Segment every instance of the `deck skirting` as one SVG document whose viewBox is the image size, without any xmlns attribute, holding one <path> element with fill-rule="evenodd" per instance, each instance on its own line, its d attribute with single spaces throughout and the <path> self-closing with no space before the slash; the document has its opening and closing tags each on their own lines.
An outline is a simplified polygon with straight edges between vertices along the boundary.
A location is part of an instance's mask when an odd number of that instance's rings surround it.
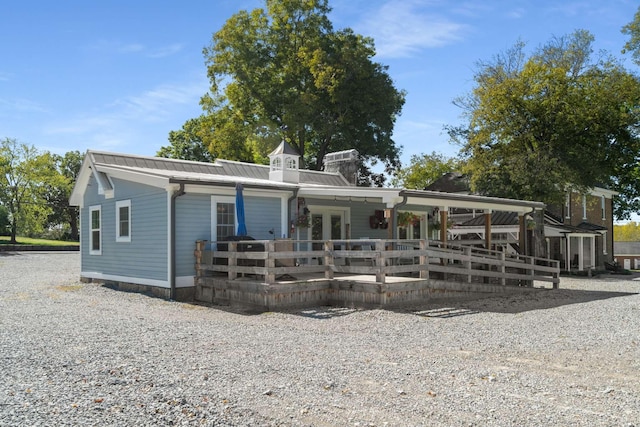
<svg viewBox="0 0 640 427">
<path fill-rule="evenodd" d="M 381 284 L 364 278 L 342 277 L 331 279 L 314 279 L 271 284 L 267 284 L 247 279 L 229 280 L 225 278 L 207 277 L 199 277 L 196 284 L 195 300 L 206 304 L 241 306 L 263 311 L 274 311 L 288 309 L 308 308 L 318 306 L 333 306 L 367 308 L 391 308 L 414 305 L 442 300 L 468 299 L 506 294 L 540 292 L 538 288 L 452 282 L 430 279 L 418 279 Z"/>
</svg>

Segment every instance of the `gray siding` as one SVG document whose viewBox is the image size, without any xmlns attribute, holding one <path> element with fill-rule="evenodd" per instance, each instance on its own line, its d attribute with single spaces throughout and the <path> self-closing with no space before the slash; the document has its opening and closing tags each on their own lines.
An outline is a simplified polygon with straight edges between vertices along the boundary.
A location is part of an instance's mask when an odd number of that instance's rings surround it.
<svg viewBox="0 0 640 427">
<path fill-rule="evenodd" d="M 107 199 L 97 193 L 97 185 L 92 178 L 85 194 L 84 205 L 81 212 L 82 246 L 82 272 L 98 272 L 103 274 L 166 281 L 168 274 L 167 259 L 168 261 L 167 242 L 168 229 L 167 220 L 167 194 L 164 190 L 141 184 L 113 179 L 114 187 L 114 198 Z M 131 242 L 116 242 L 115 206 L 117 201 L 131 199 Z M 102 255 L 89 255 L 89 208 L 95 205 L 101 205 Z"/>
</svg>

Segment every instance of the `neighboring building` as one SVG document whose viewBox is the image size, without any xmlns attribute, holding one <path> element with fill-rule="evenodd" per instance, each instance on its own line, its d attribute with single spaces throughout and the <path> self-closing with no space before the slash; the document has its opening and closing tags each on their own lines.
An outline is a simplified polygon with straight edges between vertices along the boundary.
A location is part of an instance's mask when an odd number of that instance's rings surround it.
<svg viewBox="0 0 640 427">
<path fill-rule="evenodd" d="M 618 193 L 596 186 L 587 195 L 574 192 L 568 192 L 563 206 L 547 206 L 544 215 L 544 254 L 536 254 L 560 261 L 562 269 L 583 271 L 592 268 L 604 268 L 604 263 L 613 260 L 613 196 Z M 519 252 L 524 239 L 529 244 L 528 252 L 532 253 L 533 239 L 536 220 L 535 215 L 530 215 L 527 219 L 530 225 L 527 239 L 522 238 L 518 218 L 511 213 L 498 212 L 491 215 L 492 235 L 490 241 L 497 247 L 509 252 Z M 455 225 L 449 231 L 453 240 L 476 243 L 485 241 L 485 216 L 475 210 L 459 210 L 451 212 L 450 217 L 456 220 Z M 461 174 L 449 173 L 425 188 L 434 191 L 443 191 L 470 194 L 468 180 Z"/>
<path fill-rule="evenodd" d="M 549 257 L 561 261 L 561 268 L 567 269 L 585 270 L 591 268 L 603 269 L 605 262 L 613 261 L 613 198 L 617 193 L 607 189 L 595 187 L 587 195 L 571 191 L 566 194 L 565 203 L 561 206 L 548 206 L 545 218 L 545 235 L 547 242 Z"/>
<path fill-rule="evenodd" d="M 628 270 L 632 269 L 636 270 L 640 270 L 640 242 L 630 241 L 614 241 L 614 261 L 618 263 L 622 267 Z"/>
<path fill-rule="evenodd" d="M 336 172 L 299 170 L 299 155 L 284 141 L 270 156 L 270 166 L 222 160 L 206 163 L 93 151 L 87 152 L 69 204 L 80 207 L 81 229 L 81 275 L 82 279 L 116 283 L 122 287 L 148 291 L 160 296 L 175 299 L 190 299 L 194 291 L 194 249 L 196 240 L 221 241 L 235 236 L 238 225 L 236 210 L 236 185 L 241 183 L 247 235 L 258 240 L 281 238 L 305 240 L 408 238 L 413 239 L 446 239 L 449 234 L 432 230 L 439 224 L 448 224 L 448 210 L 493 211 L 513 212 L 522 225 L 526 213 L 545 209 L 542 203 L 471 195 L 385 188 L 355 187 L 357 169 L 347 164 L 358 159 L 355 152 L 331 153 L 326 158 L 327 168 Z M 412 218 L 407 223 L 398 223 L 398 218 Z M 349 174 L 348 181 L 341 173 Z"/>
</svg>

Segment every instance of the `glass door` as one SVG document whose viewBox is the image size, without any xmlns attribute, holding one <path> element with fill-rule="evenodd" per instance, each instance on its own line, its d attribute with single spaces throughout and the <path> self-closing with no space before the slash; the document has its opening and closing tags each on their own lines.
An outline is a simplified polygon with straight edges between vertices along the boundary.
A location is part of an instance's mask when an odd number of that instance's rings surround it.
<svg viewBox="0 0 640 427">
<path fill-rule="evenodd" d="M 319 241 L 334 240 L 339 240 L 344 239 L 345 233 L 345 211 L 328 211 L 312 213 L 311 218 L 310 238 L 314 241 L 313 246 L 313 250 L 322 250 L 322 243 Z"/>
</svg>

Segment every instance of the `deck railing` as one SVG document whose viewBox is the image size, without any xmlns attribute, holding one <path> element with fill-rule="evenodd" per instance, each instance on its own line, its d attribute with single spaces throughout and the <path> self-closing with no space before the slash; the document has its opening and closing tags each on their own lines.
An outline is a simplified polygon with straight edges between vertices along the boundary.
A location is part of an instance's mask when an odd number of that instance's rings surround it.
<svg viewBox="0 0 640 427">
<path fill-rule="evenodd" d="M 377 283 L 385 283 L 388 276 L 408 276 L 417 278 L 472 283 L 530 286 L 536 281 L 549 282 L 556 289 L 559 283 L 559 262 L 555 260 L 519 255 L 468 246 L 449 244 L 443 246 L 438 242 L 419 240 L 359 239 L 321 241 L 299 240 L 263 240 L 212 242 L 199 240 L 196 244 L 196 268 L 198 276 L 219 275 L 234 280 L 242 276 L 256 276 L 265 283 L 270 284 L 308 274 L 317 274 L 331 280 L 337 272 L 342 275 L 375 275 Z"/>
</svg>

